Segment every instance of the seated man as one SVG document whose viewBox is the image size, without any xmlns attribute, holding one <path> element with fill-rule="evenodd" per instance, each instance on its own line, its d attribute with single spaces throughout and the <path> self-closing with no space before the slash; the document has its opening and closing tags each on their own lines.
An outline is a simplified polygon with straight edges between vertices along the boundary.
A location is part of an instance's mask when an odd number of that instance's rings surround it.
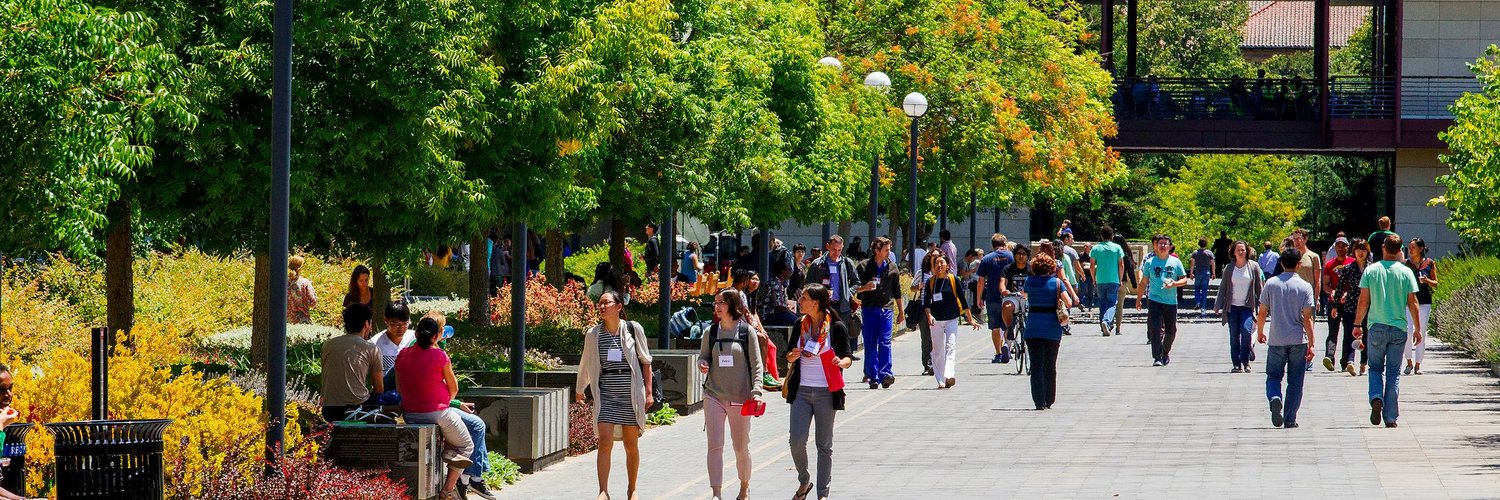
<svg viewBox="0 0 1500 500">
<path fill-rule="evenodd" d="M 322 378 L 322 412 L 325 419 L 331 423 L 344 419 L 350 410 L 356 409 L 361 405 L 373 403 L 371 390 L 366 386 L 367 379 L 374 387 L 374 396 L 384 392 L 382 363 L 378 349 L 369 342 L 373 312 L 368 306 L 355 303 L 345 307 L 343 313 L 344 326 L 346 334 L 325 341 L 322 346 L 321 356 Z"/>
</svg>

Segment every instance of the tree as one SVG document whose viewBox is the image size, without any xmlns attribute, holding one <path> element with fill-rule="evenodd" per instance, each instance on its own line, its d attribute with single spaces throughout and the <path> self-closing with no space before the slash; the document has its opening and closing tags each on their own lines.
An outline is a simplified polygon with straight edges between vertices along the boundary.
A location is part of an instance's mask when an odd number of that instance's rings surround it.
<svg viewBox="0 0 1500 500">
<path fill-rule="evenodd" d="M 1500 47 L 1491 44 L 1485 55 L 1469 65 L 1482 85 L 1482 91 L 1465 94 L 1449 107 L 1455 118 L 1452 126 L 1439 135 L 1446 142 L 1451 153 L 1439 158 L 1451 168 L 1450 173 L 1438 177 L 1438 182 L 1446 188 L 1446 192 L 1429 203 L 1444 206 L 1451 212 L 1447 224 L 1475 249 L 1490 254 L 1500 253 L 1500 199 L 1494 194 L 1500 191 L 1500 161 L 1496 146 L 1500 141 Z"/>
<path fill-rule="evenodd" d="M 0 184 L 0 210 L 8 222 L 0 228 L 0 252 L 61 250 L 74 257 L 91 260 L 98 254 L 98 235 L 107 229 L 106 260 L 107 325 L 112 329 L 129 329 L 133 324 L 132 259 L 132 221 L 138 211 L 133 201 L 143 186 L 136 179 L 148 174 L 158 158 L 157 143 L 172 132 L 192 129 L 197 122 L 183 64 L 161 39 L 158 18 L 140 11 L 106 9 L 75 0 L 0 1 L 6 26 L 0 30 L 0 115 L 7 117 L 0 125 L 0 148 L 7 152 Z"/>
<path fill-rule="evenodd" d="M 1302 216 L 1303 194 L 1293 187 L 1293 178 L 1287 174 L 1292 167 L 1292 161 L 1273 156 L 1218 155 L 1188 156 L 1184 166 L 1177 170 L 1175 179 L 1164 179 L 1153 188 L 1151 199 L 1144 208 L 1155 224 L 1150 231 L 1172 236 L 1179 241 L 1188 241 L 1226 231 L 1233 237 L 1253 242 L 1279 238 L 1287 233 Z"/>
<path fill-rule="evenodd" d="M 1139 17 L 1138 33 L 1139 63 L 1138 74 L 1168 77 L 1225 78 L 1250 73 L 1249 64 L 1241 57 L 1240 46 L 1244 38 L 1243 29 L 1249 17 L 1248 2 L 1213 0 L 1193 0 L 1151 1 L 1138 1 Z M 1116 33 L 1125 33 L 1123 26 L 1116 29 Z M 1124 20 L 1126 16 L 1116 16 L 1116 20 Z"/>
</svg>

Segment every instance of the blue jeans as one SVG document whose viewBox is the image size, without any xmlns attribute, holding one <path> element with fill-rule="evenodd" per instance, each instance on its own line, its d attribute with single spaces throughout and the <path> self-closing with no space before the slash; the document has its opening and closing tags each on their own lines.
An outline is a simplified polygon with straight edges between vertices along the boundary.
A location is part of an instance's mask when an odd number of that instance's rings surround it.
<svg viewBox="0 0 1500 500">
<path fill-rule="evenodd" d="M 1194 298 L 1196 307 L 1201 310 L 1206 309 L 1207 303 L 1207 293 L 1212 275 L 1212 271 L 1199 271 L 1195 273 L 1194 294 Z"/>
<path fill-rule="evenodd" d="M 1101 283 L 1096 285 L 1096 290 L 1098 298 L 1099 312 L 1100 321 L 1106 330 L 1112 330 L 1114 322 L 1118 300 L 1119 283 Z"/>
<path fill-rule="evenodd" d="M 893 375 L 891 356 L 892 331 L 894 316 L 894 311 L 888 308 L 880 307 L 861 307 L 861 311 L 863 322 L 861 327 L 862 335 L 865 345 L 865 355 L 863 359 L 864 375 L 872 382 L 881 382 L 884 377 Z"/>
<path fill-rule="evenodd" d="M 1307 365 L 1306 354 L 1309 347 L 1306 343 L 1287 346 L 1270 346 L 1268 350 L 1266 392 L 1268 400 L 1282 396 L 1282 378 L 1286 377 L 1286 393 L 1283 399 L 1284 407 L 1283 412 L 1286 423 L 1295 423 L 1303 392 L 1303 383 Z"/>
<path fill-rule="evenodd" d="M 470 457 L 473 463 L 470 467 L 463 470 L 464 474 L 476 478 L 481 476 L 485 472 L 489 470 L 489 465 L 487 461 L 487 446 L 485 440 L 486 426 L 483 420 L 477 415 L 466 412 L 460 411 L 460 416 L 474 443 L 474 450 Z"/>
<path fill-rule="evenodd" d="M 1233 366 L 1240 367 L 1248 365 L 1250 361 L 1251 345 L 1251 333 L 1254 327 L 1254 316 L 1252 308 L 1241 306 L 1231 306 L 1227 314 L 1228 316 L 1227 322 L 1230 336 L 1230 353 Z"/>
<path fill-rule="evenodd" d="M 1369 356 L 1369 399 L 1382 399 L 1383 405 L 1382 415 L 1384 423 L 1396 422 L 1399 414 L 1399 382 L 1407 333 L 1405 330 L 1384 324 L 1375 323 L 1370 325 L 1364 340 Z"/>
</svg>

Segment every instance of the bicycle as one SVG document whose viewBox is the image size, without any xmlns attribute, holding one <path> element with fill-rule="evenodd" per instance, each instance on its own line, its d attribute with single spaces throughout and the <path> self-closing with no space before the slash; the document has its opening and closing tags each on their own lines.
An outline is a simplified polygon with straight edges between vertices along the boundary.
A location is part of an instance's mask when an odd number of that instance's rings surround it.
<svg viewBox="0 0 1500 500">
<path fill-rule="evenodd" d="M 1014 297 L 1018 307 L 1013 316 L 1013 324 L 1006 329 L 1006 343 L 1010 346 L 1009 350 L 1016 366 L 1016 374 L 1029 374 L 1028 358 L 1025 343 L 1021 337 L 1025 331 L 1026 317 L 1029 307 L 1019 294 L 1011 294 L 1007 299 Z"/>
</svg>

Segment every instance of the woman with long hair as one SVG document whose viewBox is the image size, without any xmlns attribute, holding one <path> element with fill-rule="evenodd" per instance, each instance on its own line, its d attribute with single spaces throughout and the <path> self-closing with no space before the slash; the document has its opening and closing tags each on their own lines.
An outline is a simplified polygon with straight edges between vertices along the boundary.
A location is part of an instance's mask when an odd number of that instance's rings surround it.
<svg viewBox="0 0 1500 500">
<path fill-rule="evenodd" d="M 1427 257 L 1428 250 L 1423 238 L 1415 237 L 1408 242 L 1407 252 L 1408 258 L 1404 263 L 1412 269 L 1417 278 L 1418 288 L 1416 295 L 1418 302 L 1419 318 L 1411 318 L 1408 311 L 1407 323 L 1410 327 L 1415 325 L 1420 327 L 1420 331 L 1424 333 L 1422 342 L 1412 345 L 1412 335 L 1407 335 L 1405 374 L 1423 374 L 1421 365 L 1425 352 L 1425 342 L 1432 305 L 1432 288 L 1438 284 L 1435 261 Z"/>
<path fill-rule="evenodd" d="M 807 444 L 810 426 L 814 426 L 818 455 L 816 485 L 818 499 L 828 498 L 831 479 L 835 412 L 844 409 L 845 397 L 843 371 L 854 363 L 848 346 L 846 326 L 831 307 L 829 289 L 819 283 L 810 283 L 804 289 L 798 305 L 803 314 L 798 322 L 796 342 L 785 355 L 790 368 L 782 393 L 792 406 L 790 420 L 790 447 L 794 465 L 798 473 L 799 486 L 792 499 L 804 500 L 814 487 L 808 467 Z"/>
<path fill-rule="evenodd" d="M 343 302 L 344 306 L 357 303 L 373 309 L 373 292 L 371 288 L 371 270 L 364 265 L 357 265 L 351 274 L 348 287 L 348 291 L 345 296 Z"/>
<path fill-rule="evenodd" d="M 1225 264 L 1220 273 L 1221 282 L 1215 302 L 1214 313 L 1220 317 L 1222 324 L 1227 324 L 1230 335 L 1230 354 L 1233 367 L 1230 373 L 1245 373 L 1250 371 L 1251 333 L 1254 327 L 1255 313 L 1259 306 L 1259 298 L 1265 280 L 1256 260 L 1251 258 L 1250 245 L 1242 239 L 1232 243 L 1230 252 L 1231 262 Z"/>
<path fill-rule="evenodd" d="M 288 295 L 287 322 L 297 324 L 311 324 L 310 312 L 316 305 L 318 300 L 313 286 L 310 280 L 301 275 L 301 269 L 306 261 L 301 255 L 293 255 L 288 260 Z"/>
<path fill-rule="evenodd" d="M 1334 305 L 1330 312 L 1342 327 L 1344 332 L 1341 354 L 1341 368 L 1351 376 L 1364 375 L 1367 365 L 1368 353 L 1363 349 L 1358 349 L 1360 357 L 1360 367 L 1357 374 L 1353 365 L 1354 341 L 1352 331 L 1355 326 L 1364 326 L 1354 324 L 1361 291 L 1359 284 L 1364 268 L 1368 265 L 1371 252 L 1366 239 L 1354 238 L 1351 248 L 1355 262 L 1335 268 L 1338 279 L 1338 286 L 1331 297 Z M 1331 328 L 1330 335 L 1336 334 Z"/>
<path fill-rule="evenodd" d="M 698 255 L 699 245 L 694 241 L 690 241 L 681 256 L 679 269 L 676 280 L 691 284 L 697 283 L 700 271 L 703 267 Z"/>
<path fill-rule="evenodd" d="M 442 324 L 430 317 L 425 317 L 418 322 L 416 330 L 416 343 L 404 349 L 398 354 L 394 367 L 396 381 L 405 420 L 409 423 L 437 424 L 445 443 L 444 460 L 449 466 L 441 497 L 446 500 L 455 497 L 459 478 L 465 469 L 473 465 L 471 458 L 475 445 L 458 410 L 450 406 L 459 389 L 449 356 L 435 344 L 442 334 Z"/>
<path fill-rule="evenodd" d="M 921 320 L 928 323 L 931 337 L 931 372 L 936 378 L 939 388 L 951 388 L 956 382 L 956 346 L 959 319 L 967 319 L 970 324 L 975 323 L 969 308 L 968 301 L 964 298 L 959 280 L 952 272 L 947 257 L 940 252 L 929 253 L 931 276 L 923 287 L 921 299 L 925 311 Z"/>
<path fill-rule="evenodd" d="M 716 294 L 714 301 L 715 323 L 705 335 L 700 348 L 699 370 L 706 375 L 704 391 L 705 428 L 708 442 L 707 465 L 713 500 L 720 499 L 722 484 L 724 436 L 726 419 L 732 438 L 740 487 L 737 498 L 747 498 L 752 466 L 749 448 L 750 416 L 743 411 L 746 403 L 762 406 L 761 379 L 763 372 L 760 348 L 750 343 L 756 341 L 756 334 L 748 321 L 749 312 L 739 301 L 735 290 L 727 289 Z"/>
<path fill-rule="evenodd" d="M 637 477 L 640 463 L 638 440 L 644 426 L 652 388 L 652 377 L 644 375 L 650 373 L 651 360 L 643 328 L 637 323 L 623 320 L 621 314 L 625 297 L 617 291 L 604 292 L 597 303 L 602 322 L 586 332 L 578 374 L 575 381 L 575 399 L 580 402 L 585 400 L 584 388 L 588 388 L 593 401 L 593 412 L 599 446 L 596 462 L 599 491 L 598 500 L 609 499 L 608 486 L 614 438 L 617 426 L 623 437 L 629 486 L 627 492 L 629 500 L 637 500 Z"/>
</svg>

